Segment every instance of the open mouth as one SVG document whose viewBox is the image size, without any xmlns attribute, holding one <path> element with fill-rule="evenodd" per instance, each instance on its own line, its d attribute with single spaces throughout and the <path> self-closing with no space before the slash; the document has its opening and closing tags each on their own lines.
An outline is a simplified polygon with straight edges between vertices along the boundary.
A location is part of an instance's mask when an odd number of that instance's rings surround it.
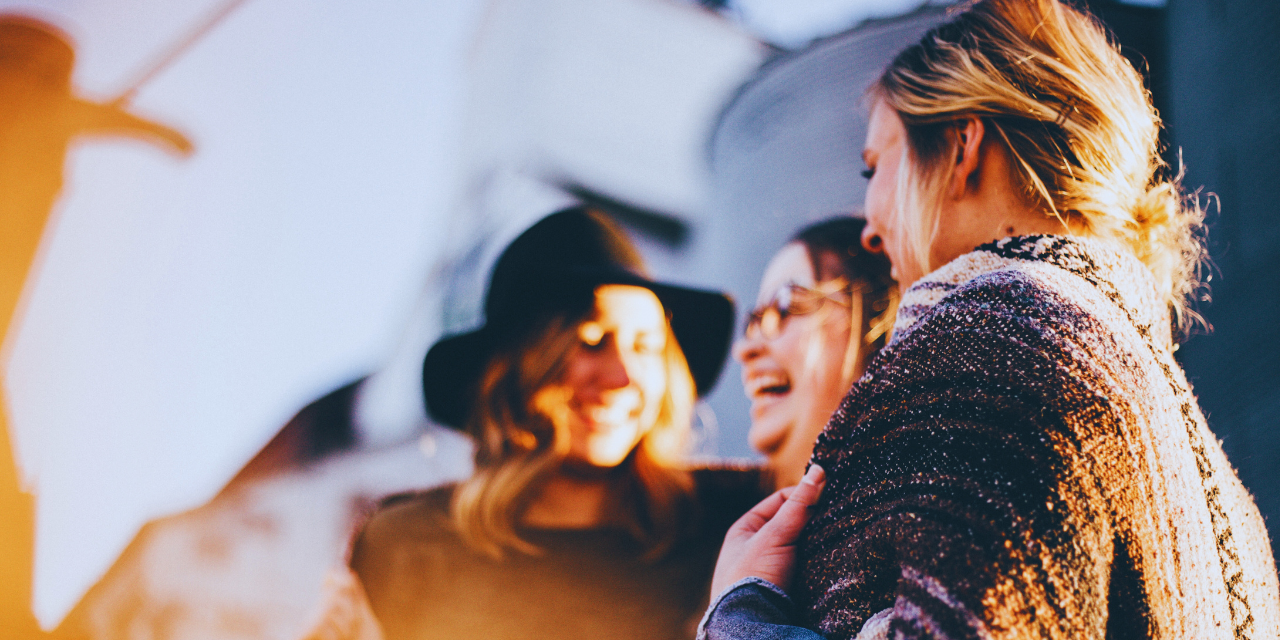
<svg viewBox="0 0 1280 640">
<path fill-rule="evenodd" d="M 636 419 L 640 412 L 640 408 L 636 402 L 619 401 L 607 404 L 582 407 L 578 408 L 578 414 L 587 428 L 593 432 L 608 432 L 628 424 Z"/>
<path fill-rule="evenodd" d="M 784 396 L 791 391 L 792 385 L 789 377 L 781 373 L 770 373 L 751 376 L 748 380 L 746 385 L 748 394 L 752 399 Z"/>
</svg>

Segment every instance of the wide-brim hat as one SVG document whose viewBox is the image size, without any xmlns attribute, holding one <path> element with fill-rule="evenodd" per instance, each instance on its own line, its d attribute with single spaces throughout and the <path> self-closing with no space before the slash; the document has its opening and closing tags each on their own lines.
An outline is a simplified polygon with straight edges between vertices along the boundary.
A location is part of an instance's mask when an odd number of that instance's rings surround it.
<svg viewBox="0 0 1280 640">
<path fill-rule="evenodd" d="M 711 391 L 721 371 L 730 347 L 734 318 L 734 304 L 726 294 L 653 281 L 645 274 L 642 261 L 623 231 L 603 214 L 580 206 L 553 213 L 529 228 L 507 247 L 494 265 L 484 305 L 486 324 L 472 331 L 443 338 L 430 348 L 423 363 L 423 391 L 428 412 L 435 421 L 456 428 L 464 428 L 470 416 L 480 378 L 494 354 L 505 348 L 514 348 L 533 331 L 555 316 L 581 317 L 593 309 L 595 288 L 607 284 L 633 285 L 649 289 L 659 298 L 670 321 L 672 332 L 686 359 L 699 396 Z"/>
</svg>

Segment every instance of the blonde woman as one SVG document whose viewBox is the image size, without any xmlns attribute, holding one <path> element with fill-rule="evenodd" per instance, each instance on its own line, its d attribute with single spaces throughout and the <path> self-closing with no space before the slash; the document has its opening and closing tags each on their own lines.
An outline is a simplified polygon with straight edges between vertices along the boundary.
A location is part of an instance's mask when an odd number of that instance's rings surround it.
<svg viewBox="0 0 1280 640">
<path fill-rule="evenodd" d="M 478 330 L 440 340 L 424 362 L 424 391 L 428 409 L 439 422 L 465 429 L 476 440 L 475 475 L 461 484 L 390 499 L 374 514 L 355 541 L 350 564 L 359 581 L 341 587 L 360 606 L 335 607 L 315 637 L 376 637 L 378 629 L 385 638 L 688 638 L 703 607 L 716 553 L 727 527 L 762 496 L 758 471 L 686 467 L 683 458 L 695 397 L 711 388 L 727 354 L 734 313 L 724 295 L 657 283 L 644 276 L 640 259 L 623 234 L 599 213 L 572 208 L 546 217 L 515 240 L 496 263 L 486 300 L 486 324 Z"/>
<path fill-rule="evenodd" d="M 1254 503 L 1225 458 L 1171 352 L 1194 315 L 1187 302 L 1197 288 L 1201 216 L 1156 154 L 1159 123 L 1140 78 L 1090 16 L 1054 0 L 982 0 L 898 55 L 874 87 L 866 147 L 868 224 L 863 244 L 885 251 L 904 290 L 893 337 L 840 407 L 816 445 L 811 472 L 794 492 L 764 501 L 730 530 L 712 587 L 719 597 L 702 628 L 704 638 L 813 637 L 816 633 L 839 638 L 1273 638 L 1280 634 L 1280 596 L 1266 529 Z M 824 491 L 793 555 L 792 546 L 820 489 Z"/>
<path fill-rule="evenodd" d="M 742 337 L 734 344 L 733 354 L 743 365 L 743 386 L 751 402 L 751 427 L 747 437 L 752 447 L 766 456 L 776 487 L 794 486 L 802 477 L 816 438 L 852 384 L 864 372 L 867 362 L 887 342 L 896 307 L 897 286 L 890 276 L 890 264 L 883 255 L 865 250 L 859 243 L 865 220 L 841 215 L 805 227 L 772 258 L 763 275 L 756 307 L 748 316 Z"/>
</svg>

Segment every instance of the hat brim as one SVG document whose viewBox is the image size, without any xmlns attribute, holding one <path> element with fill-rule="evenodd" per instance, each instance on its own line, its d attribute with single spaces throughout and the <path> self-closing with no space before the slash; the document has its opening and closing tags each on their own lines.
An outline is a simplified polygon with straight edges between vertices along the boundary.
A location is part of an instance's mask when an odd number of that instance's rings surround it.
<svg viewBox="0 0 1280 640">
<path fill-rule="evenodd" d="M 429 350 L 424 360 L 422 377 L 424 402 L 429 416 L 437 422 L 458 429 L 464 428 L 469 416 L 479 380 L 492 356 L 496 341 L 492 331 L 486 326 L 477 330 L 444 338 L 434 344 Z"/>
<path fill-rule="evenodd" d="M 731 346 L 735 311 L 734 303 L 726 294 L 659 283 L 651 283 L 645 287 L 654 292 L 662 303 L 670 319 L 672 331 L 686 359 L 699 397 L 705 396 L 714 388 L 724 367 Z"/>
<path fill-rule="evenodd" d="M 734 320 L 734 303 L 726 294 L 652 281 L 623 269 L 583 271 L 561 274 L 591 288 L 609 284 L 633 285 L 649 289 L 658 297 L 670 319 L 672 332 L 685 357 L 699 397 L 706 395 L 715 385 L 723 369 L 731 343 Z M 479 380 L 500 342 L 498 332 L 487 324 L 476 330 L 444 338 L 430 348 L 423 363 L 423 387 L 425 404 L 432 419 L 455 428 L 463 428 L 468 420 Z"/>
</svg>

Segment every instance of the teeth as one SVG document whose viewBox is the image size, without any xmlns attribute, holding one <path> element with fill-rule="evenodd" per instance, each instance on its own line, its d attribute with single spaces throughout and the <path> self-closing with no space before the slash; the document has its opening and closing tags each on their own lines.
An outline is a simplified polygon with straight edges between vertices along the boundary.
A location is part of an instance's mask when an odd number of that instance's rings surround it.
<svg viewBox="0 0 1280 640">
<path fill-rule="evenodd" d="M 772 372 L 753 375 L 747 380 L 745 385 L 747 393 L 752 396 L 759 395 L 770 389 L 778 388 L 789 389 L 790 385 L 789 377 L 783 373 L 777 373 Z"/>
<path fill-rule="evenodd" d="M 591 419 L 596 422 L 604 424 L 618 422 L 622 421 L 628 418 L 632 412 L 630 406 L 619 404 L 598 408 L 590 412 Z"/>
<path fill-rule="evenodd" d="M 622 423 L 639 414 L 641 402 L 637 394 L 630 394 L 615 398 L 605 403 L 579 408 L 580 414 L 589 421 L 601 425 L 613 425 Z"/>
</svg>

